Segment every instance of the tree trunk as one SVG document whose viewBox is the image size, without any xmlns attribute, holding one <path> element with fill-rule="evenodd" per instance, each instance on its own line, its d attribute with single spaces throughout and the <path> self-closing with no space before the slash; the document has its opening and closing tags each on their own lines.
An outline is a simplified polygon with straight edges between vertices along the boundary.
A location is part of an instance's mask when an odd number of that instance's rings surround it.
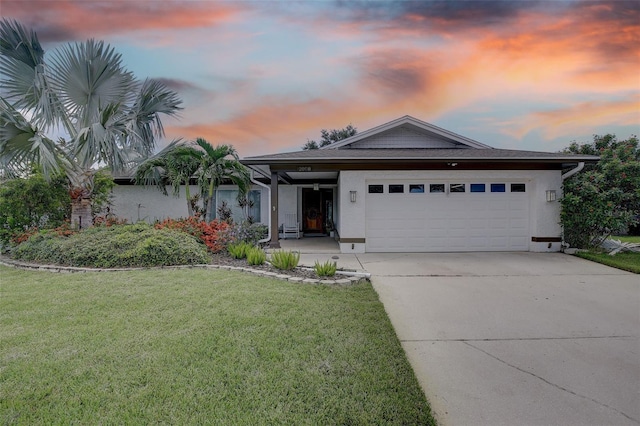
<svg viewBox="0 0 640 426">
<path fill-rule="evenodd" d="M 193 211 L 192 202 L 193 202 L 191 198 L 189 184 L 188 179 L 185 185 L 185 195 L 187 200 L 188 216 L 191 217 L 194 215 Z"/>
<path fill-rule="evenodd" d="M 92 209 L 91 200 L 87 198 L 80 197 L 72 199 L 71 220 L 71 227 L 74 229 L 85 229 L 93 226 Z"/>
</svg>

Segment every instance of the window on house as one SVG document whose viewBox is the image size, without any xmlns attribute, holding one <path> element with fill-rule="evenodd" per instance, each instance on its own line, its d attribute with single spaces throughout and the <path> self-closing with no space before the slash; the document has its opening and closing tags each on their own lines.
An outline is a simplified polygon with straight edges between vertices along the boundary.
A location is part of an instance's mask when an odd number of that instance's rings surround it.
<svg viewBox="0 0 640 426">
<path fill-rule="evenodd" d="M 444 193 L 445 191 L 445 185 L 443 184 L 430 184 L 430 193 Z"/>
<path fill-rule="evenodd" d="M 390 184 L 389 187 L 389 193 L 404 193 L 404 185 L 402 184 Z"/>
<path fill-rule="evenodd" d="M 409 192 L 412 193 L 424 193 L 424 184 L 410 184 Z"/>
<path fill-rule="evenodd" d="M 512 183 L 511 186 L 511 192 L 526 192 L 526 185 L 523 183 Z"/>
<path fill-rule="evenodd" d="M 465 184 L 450 184 L 449 188 L 451 193 L 461 193 L 465 192 Z"/>
<path fill-rule="evenodd" d="M 470 185 L 470 192 L 475 193 L 484 193 L 486 189 L 486 188 L 485 184 L 481 183 L 473 183 L 471 184 Z"/>
<path fill-rule="evenodd" d="M 221 219 L 226 214 L 230 214 L 235 223 L 240 223 L 250 218 L 255 222 L 261 222 L 261 190 L 251 190 L 247 195 L 247 201 L 245 206 L 241 206 L 238 197 L 238 190 L 234 190 L 218 189 L 214 197 L 214 202 L 215 210 L 212 214 L 214 218 Z"/>
<path fill-rule="evenodd" d="M 491 192 L 505 192 L 506 190 L 506 185 L 503 183 L 492 183 L 491 186 Z"/>
<path fill-rule="evenodd" d="M 382 185 L 369 185 L 368 188 L 368 192 L 371 193 L 383 193 L 384 191 L 384 186 Z"/>
</svg>

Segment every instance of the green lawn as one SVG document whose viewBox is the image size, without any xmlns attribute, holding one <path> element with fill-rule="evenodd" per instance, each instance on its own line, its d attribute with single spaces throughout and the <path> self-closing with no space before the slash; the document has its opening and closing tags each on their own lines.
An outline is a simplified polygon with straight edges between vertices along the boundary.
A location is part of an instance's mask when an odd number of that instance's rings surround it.
<svg viewBox="0 0 640 426">
<path fill-rule="evenodd" d="M 302 424 L 435 424 L 428 405 L 379 300 L 369 283 L 345 287 L 300 285 L 228 271 L 194 269 L 72 274 L 22 271 L 0 266 L 0 423 L 5 424 Z"/>
<path fill-rule="evenodd" d="M 576 255 L 583 258 L 610 266 L 620 269 L 640 274 L 640 253 L 633 253 L 629 252 L 617 253 L 616 255 L 612 256 L 607 253 L 583 252 L 577 252 Z"/>
<path fill-rule="evenodd" d="M 617 240 L 619 240 L 623 242 L 638 243 L 640 243 L 640 236 L 613 236 L 610 238 Z"/>
</svg>

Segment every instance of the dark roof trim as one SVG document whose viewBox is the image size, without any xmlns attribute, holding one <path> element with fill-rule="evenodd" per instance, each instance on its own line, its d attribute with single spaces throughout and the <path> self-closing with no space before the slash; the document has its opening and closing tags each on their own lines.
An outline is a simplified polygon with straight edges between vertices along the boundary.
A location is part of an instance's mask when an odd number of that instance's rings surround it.
<svg viewBox="0 0 640 426">
<path fill-rule="evenodd" d="M 246 165 L 307 164 L 340 164 L 357 162 L 362 163 L 376 163 L 433 162 L 453 161 L 458 162 L 527 162 L 560 163 L 594 162 L 599 160 L 598 156 L 576 155 L 528 151 L 493 149 L 353 149 L 349 150 L 321 150 L 301 151 L 245 158 L 240 161 Z"/>
</svg>

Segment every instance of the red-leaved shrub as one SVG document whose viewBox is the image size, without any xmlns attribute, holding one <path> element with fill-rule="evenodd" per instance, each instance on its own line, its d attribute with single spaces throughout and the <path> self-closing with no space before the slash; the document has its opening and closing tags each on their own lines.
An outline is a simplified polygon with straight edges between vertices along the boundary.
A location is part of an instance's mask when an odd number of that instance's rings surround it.
<svg viewBox="0 0 640 426">
<path fill-rule="evenodd" d="M 55 228 L 46 230 L 45 231 L 53 233 L 59 236 L 67 237 L 76 233 L 76 230 L 72 229 L 68 221 L 59 226 Z M 11 239 L 12 242 L 16 244 L 20 244 L 26 241 L 33 235 L 40 231 L 37 227 L 33 227 L 23 232 L 18 233 L 14 235 Z"/>
<path fill-rule="evenodd" d="M 201 239 L 211 252 L 218 252 L 225 249 L 227 242 L 223 231 L 226 231 L 229 226 L 226 222 L 222 222 L 215 220 L 208 222 L 202 221 L 197 217 L 193 216 L 185 219 L 167 219 L 155 225 L 156 229 L 168 228 L 182 231 Z"/>
</svg>

